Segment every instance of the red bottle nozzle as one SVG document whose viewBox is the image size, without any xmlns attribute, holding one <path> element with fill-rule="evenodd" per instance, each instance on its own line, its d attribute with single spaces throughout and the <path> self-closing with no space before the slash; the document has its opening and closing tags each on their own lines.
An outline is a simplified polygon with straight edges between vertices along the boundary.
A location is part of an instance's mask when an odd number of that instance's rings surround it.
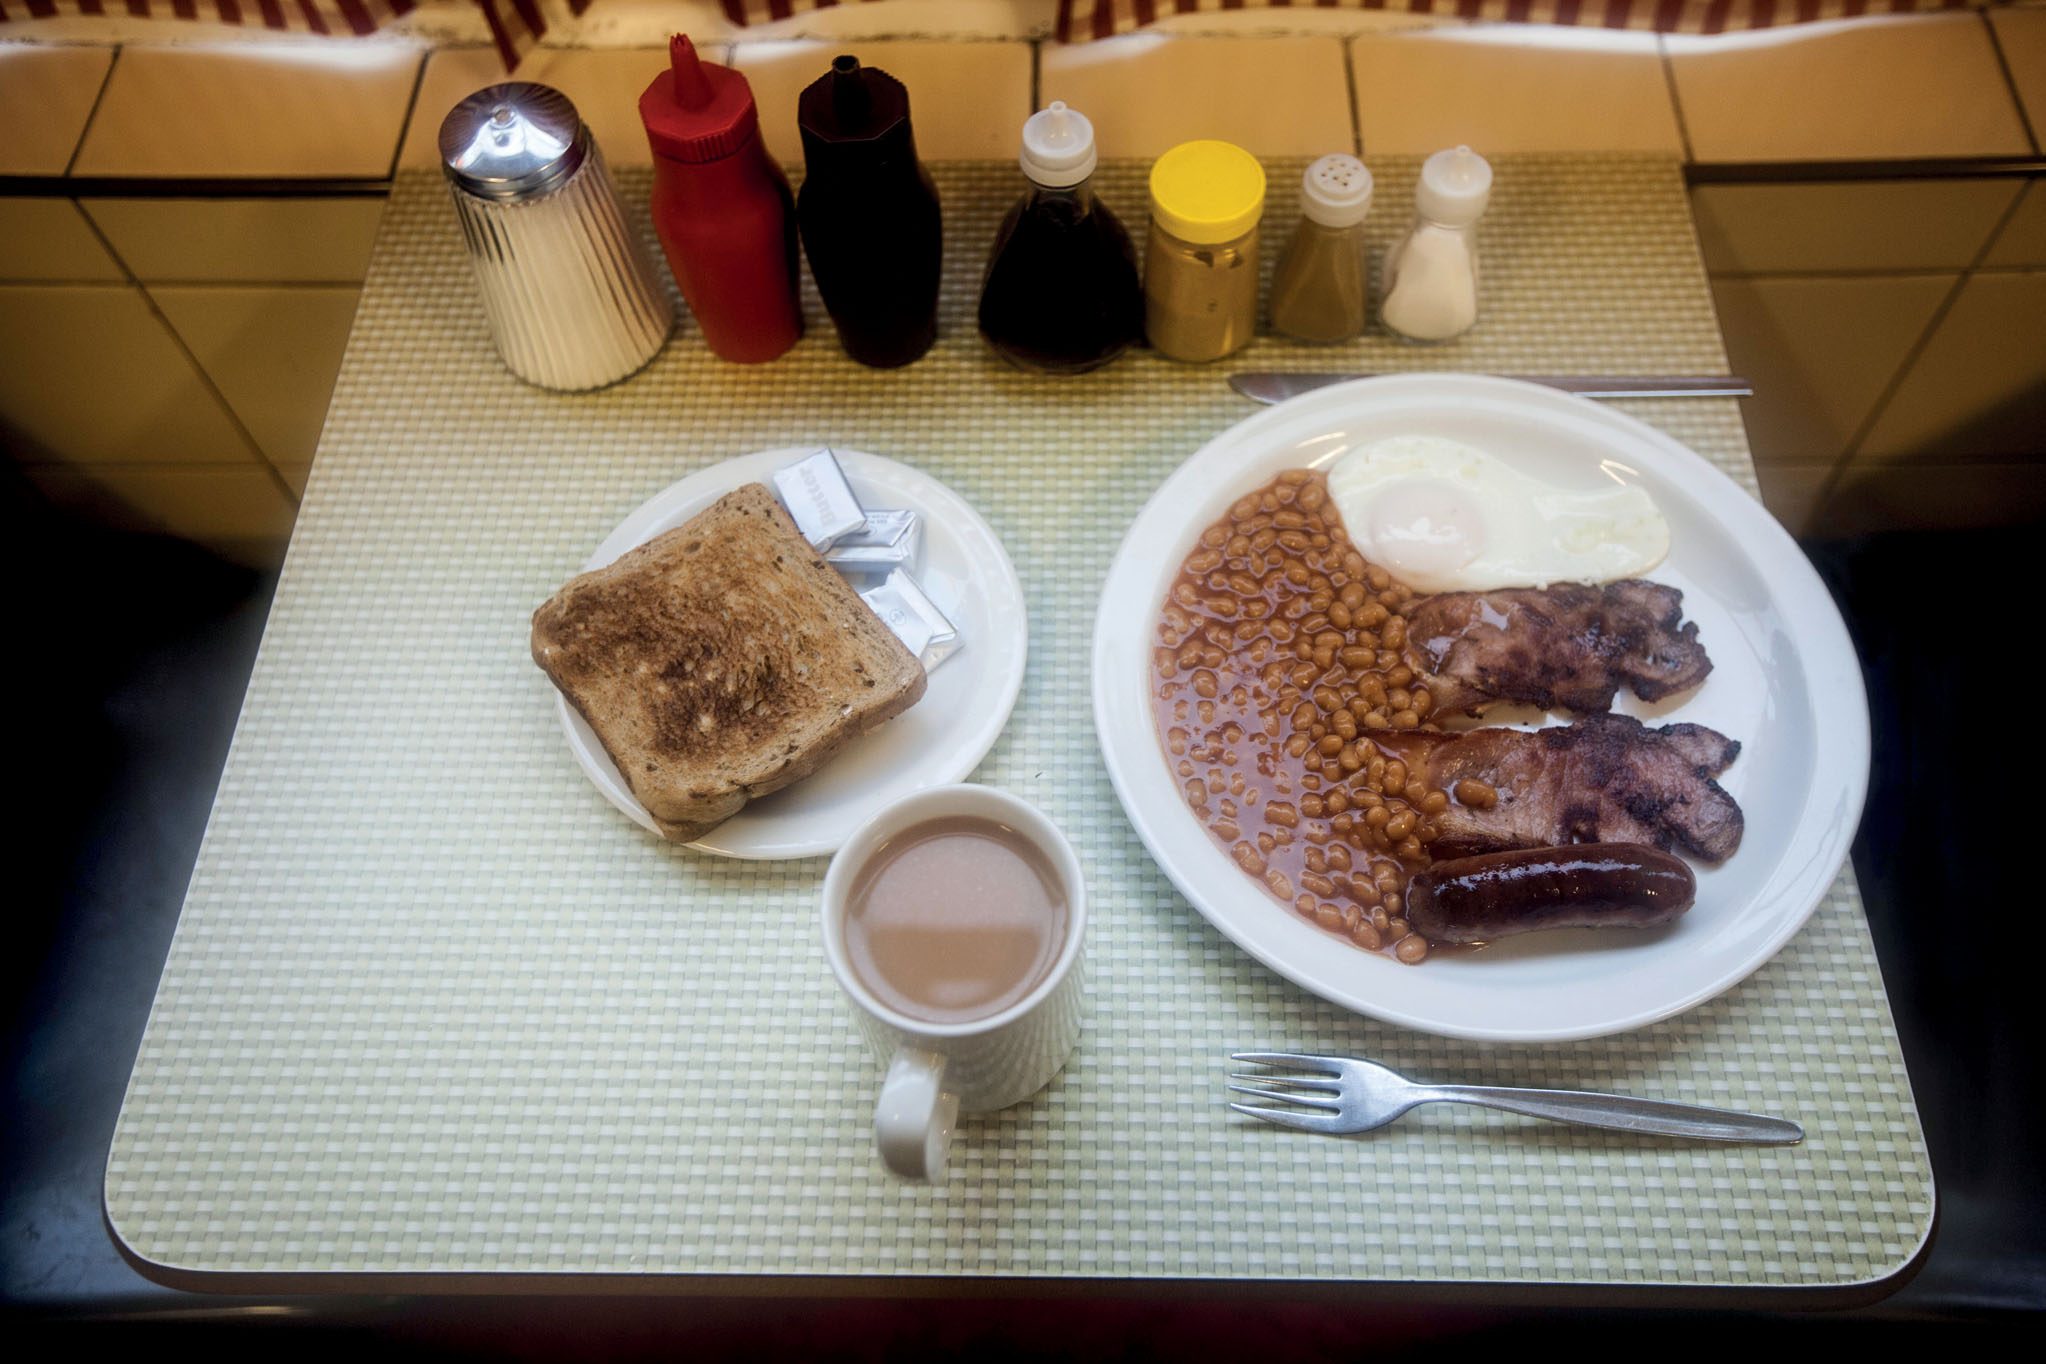
<svg viewBox="0 0 2046 1364">
<path fill-rule="evenodd" d="M 685 108 L 701 109 L 708 105 L 714 97 L 714 92 L 701 64 L 692 42 L 686 34 L 676 34 L 671 37 L 670 52 L 676 101 Z"/>
<path fill-rule="evenodd" d="M 704 163 L 735 154 L 757 135 L 758 115 L 751 91 L 743 75 L 730 67 L 701 59 L 687 34 L 676 33 L 670 39 L 670 67 L 657 73 L 640 97 L 639 108 L 653 153 L 691 163 Z"/>
</svg>

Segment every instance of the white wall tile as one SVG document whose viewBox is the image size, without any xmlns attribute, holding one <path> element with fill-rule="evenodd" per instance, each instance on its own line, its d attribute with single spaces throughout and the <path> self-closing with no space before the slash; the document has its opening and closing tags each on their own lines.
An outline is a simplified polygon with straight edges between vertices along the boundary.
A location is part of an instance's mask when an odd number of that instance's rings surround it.
<svg viewBox="0 0 2046 1364">
<path fill-rule="evenodd" d="M 144 282 L 171 281 L 294 282 L 359 282 L 364 276 L 385 202 L 381 196 L 261 199 L 91 199 L 82 205 L 135 276 Z"/>
<path fill-rule="evenodd" d="M 1680 157 L 1682 144 L 1655 35 L 1503 25 L 1357 38 L 1350 46 L 1364 155 L 1421 154 L 1465 143 L 1482 152 L 1529 151 L 1661 152 Z"/>
<path fill-rule="evenodd" d="M 2026 187 L 2022 201 L 2003 227 L 1984 260 L 1984 264 L 1992 266 L 2046 266 L 2046 180 L 2034 180 Z"/>
<path fill-rule="evenodd" d="M 1970 13 L 1865 19 L 1836 24 L 1800 25 L 1750 34 L 1665 39 L 1694 159 L 1705 162 L 2008 155 L 2024 154 L 2031 148 L 1982 21 Z"/>
<path fill-rule="evenodd" d="M 226 556 L 261 568 L 280 562 L 296 513 L 294 503 L 269 471 L 255 466 L 43 466 L 27 466 L 25 474 L 54 504 L 115 526 L 174 535 L 205 545 Z"/>
<path fill-rule="evenodd" d="M 391 169 L 422 54 L 408 45 L 340 43 L 284 46 L 130 47 L 123 49 L 77 158 L 74 174 L 103 176 L 317 176 L 381 178 Z"/>
<path fill-rule="evenodd" d="M 0 175 L 62 175 L 70 163 L 114 56 L 110 47 L 46 46 L 0 41 Z"/>
<path fill-rule="evenodd" d="M 15 458 L 27 462 L 109 463 L 256 462 L 257 457 L 167 327 L 135 286 L 0 286 L 0 422 L 13 439 Z"/>
<path fill-rule="evenodd" d="M 2021 181 L 1983 179 L 1785 184 L 1701 185 L 1692 191 L 1693 212 L 1708 271 L 1785 273 L 1854 270 L 1962 269 L 1972 265 L 2021 189 Z"/>
<path fill-rule="evenodd" d="M 1842 453 L 1950 290 L 1957 276 L 1939 275 L 1714 280 L 1713 292 L 1731 366 L 1752 382 L 1757 393 L 1742 403 L 1751 449 L 1758 462 L 1826 462 Z"/>
<path fill-rule="evenodd" d="M 152 297 L 271 462 L 279 466 L 308 464 L 312 460 L 359 299 L 358 288 L 319 286 L 287 288 L 161 286 L 151 290 Z"/>
<path fill-rule="evenodd" d="M 1041 54 L 1039 97 L 1045 103 L 1060 99 L 1090 117 L 1101 156 L 1153 158 L 1181 142 L 1200 138 L 1230 141 L 1260 156 L 1313 155 L 1354 150 L 1355 141 L 1342 40 L 1320 37 L 1259 39 L 1175 38 L 1141 34 L 1065 47 L 1046 45 Z M 1017 130 L 1011 130 L 1007 151 L 1013 154 Z"/>
<path fill-rule="evenodd" d="M 2046 136 L 2046 8 L 1986 10 L 1998 44 L 2009 67 L 2012 80 L 2035 138 Z"/>
<path fill-rule="evenodd" d="M 2046 271 L 1988 272 L 1971 276 L 1872 429 L 1860 455 L 1869 460 L 1929 459 L 1944 462 L 2020 457 L 2036 458 L 2041 481 L 2046 483 Z"/>
<path fill-rule="evenodd" d="M 61 198 L 0 198 L 0 280 L 121 281 L 125 277 L 73 200 Z"/>
</svg>

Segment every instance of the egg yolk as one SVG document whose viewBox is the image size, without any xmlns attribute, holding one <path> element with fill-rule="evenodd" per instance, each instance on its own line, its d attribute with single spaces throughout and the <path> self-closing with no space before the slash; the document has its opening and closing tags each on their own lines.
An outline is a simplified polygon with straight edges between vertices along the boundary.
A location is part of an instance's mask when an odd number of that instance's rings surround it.
<svg viewBox="0 0 2046 1364">
<path fill-rule="evenodd" d="M 1368 533 L 1372 559 L 1397 576 L 1435 577 L 1455 571 L 1472 562 L 1484 551 L 1486 539 L 1483 519 L 1475 502 L 1453 485 L 1437 480 L 1401 480 L 1386 487 L 1372 503 Z"/>
</svg>

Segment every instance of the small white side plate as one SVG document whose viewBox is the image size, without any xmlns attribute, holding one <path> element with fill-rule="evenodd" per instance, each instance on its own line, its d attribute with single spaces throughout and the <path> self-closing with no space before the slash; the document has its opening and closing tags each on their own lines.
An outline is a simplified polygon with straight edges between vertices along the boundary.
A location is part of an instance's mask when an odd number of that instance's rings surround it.
<svg viewBox="0 0 2046 1364">
<path fill-rule="evenodd" d="M 1024 675 L 1028 635 L 1024 597 L 1014 566 L 988 523 L 959 496 L 925 473 L 881 456 L 832 447 L 863 506 L 912 509 L 925 516 L 923 557 L 915 576 L 938 607 L 960 628 L 963 645 L 930 676 L 925 696 L 906 712 L 856 740 L 816 774 L 750 804 L 690 847 L 728 857 L 762 860 L 830 854 L 874 809 L 916 789 L 961 781 L 992 747 L 1013 708 Z M 602 567 L 655 536 L 680 525 L 730 491 L 749 482 L 771 483 L 772 474 L 817 448 L 788 447 L 736 457 L 677 482 L 642 505 L 604 540 L 585 563 L 585 571 Z M 557 693 L 557 709 L 572 752 L 586 776 L 615 807 L 651 832 L 656 828 L 583 718 Z"/>
<path fill-rule="evenodd" d="M 1831 597 L 1802 553 L 1760 503 L 1684 445 L 1601 404 L 1524 383 L 1467 375 L 1411 375 L 1340 384 L 1273 406 L 1224 431 L 1170 476 L 1138 515 L 1107 575 L 1092 650 L 1096 730 L 1111 778 L 1131 821 L 1166 874 L 1216 928 L 1285 977 L 1330 1001 L 1396 1024 L 1451 1037 L 1528 1043 L 1619 1033 L 1683 1011 L 1727 989 L 1769 960 L 1807 919 L 1837 875 L 1858 822 L 1868 777 L 1869 727 L 1859 663 Z M 1741 741 L 1741 755 L 1719 780 L 1745 811 L 1744 844 L 1722 867 L 1697 869 L 1698 903 L 1674 925 L 1652 931 L 1566 930 L 1508 939 L 1478 952 L 1442 955 L 1413 968 L 1348 946 L 1275 901 L 1241 871 L 1188 809 L 1158 737 L 1150 701 L 1150 658 L 1165 592 L 1200 533 L 1238 498 L 1292 467 L 1322 467 L 1358 444 L 1403 433 L 1437 435 L 1479 447 L 1525 472 L 1570 489 L 1635 484 L 1647 490 L 1672 526 L 1669 558 L 1645 577 L 1679 588 L 1715 668 L 1699 689 L 1650 708 L 1624 696 L 1614 709 L 1653 724 L 1694 721 Z M 1567 722 L 1567 716 L 1533 716 L 1518 727 Z"/>
</svg>

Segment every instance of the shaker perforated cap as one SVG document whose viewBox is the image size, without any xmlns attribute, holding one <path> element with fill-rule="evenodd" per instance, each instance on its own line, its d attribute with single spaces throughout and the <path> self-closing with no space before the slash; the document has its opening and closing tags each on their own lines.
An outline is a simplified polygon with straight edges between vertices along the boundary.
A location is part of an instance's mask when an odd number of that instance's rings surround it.
<svg viewBox="0 0 2046 1364">
<path fill-rule="evenodd" d="M 1047 188 L 1066 188 L 1081 183 L 1092 174 L 1098 161 L 1092 124 L 1085 116 L 1056 100 L 1045 109 L 1027 119 L 1022 129 L 1021 170 L 1032 182 Z"/>
<path fill-rule="evenodd" d="M 1492 172 L 1488 163 L 1466 145 L 1432 154 L 1424 163 L 1416 190 L 1416 207 L 1423 217 L 1448 226 L 1462 226 L 1476 222 L 1486 210 L 1492 181 Z"/>
<path fill-rule="evenodd" d="M 1358 158 L 1345 154 L 1329 154 L 1318 159 L 1305 170 L 1302 185 L 1301 205 L 1303 216 L 1320 225 L 1333 228 L 1350 227 L 1362 222 L 1369 213 L 1374 186 L 1372 174 Z"/>
</svg>

